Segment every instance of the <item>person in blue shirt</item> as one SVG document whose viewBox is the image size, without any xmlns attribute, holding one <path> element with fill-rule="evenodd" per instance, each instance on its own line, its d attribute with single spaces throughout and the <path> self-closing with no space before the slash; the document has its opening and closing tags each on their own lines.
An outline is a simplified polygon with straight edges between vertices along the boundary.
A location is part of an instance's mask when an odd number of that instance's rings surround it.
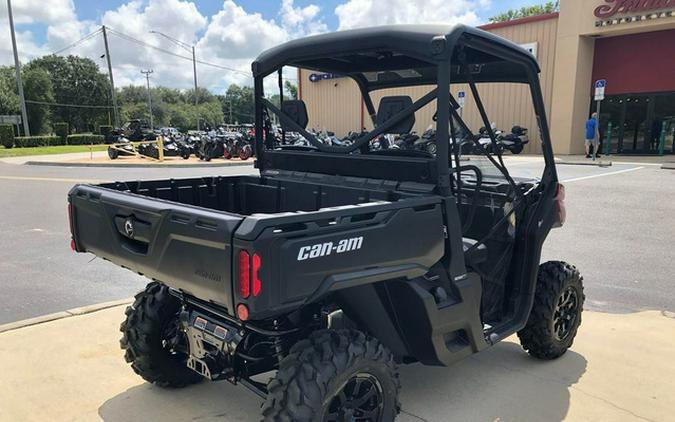
<svg viewBox="0 0 675 422">
<path fill-rule="evenodd" d="M 593 161 L 598 152 L 599 138 L 599 133 L 598 114 L 594 112 L 589 120 L 588 119 L 585 125 L 585 144 L 586 158 L 591 158 L 590 151 L 590 146 L 593 145 Z"/>
</svg>

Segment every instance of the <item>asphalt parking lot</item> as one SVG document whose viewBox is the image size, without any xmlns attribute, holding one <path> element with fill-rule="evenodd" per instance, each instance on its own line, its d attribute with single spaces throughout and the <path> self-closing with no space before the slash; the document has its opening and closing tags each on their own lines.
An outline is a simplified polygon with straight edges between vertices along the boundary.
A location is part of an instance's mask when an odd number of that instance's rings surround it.
<svg viewBox="0 0 675 422">
<path fill-rule="evenodd" d="M 543 260 L 561 259 L 577 265 L 585 279 L 588 309 L 620 313 L 642 310 L 675 310 L 675 297 L 672 293 L 672 270 L 675 204 L 675 172 L 647 164 L 616 163 L 611 167 L 559 165 L 559 177 L 566 185 L 568 218 L 565 227 L 552 232 L 545 246 Z M 89 255 L 72 253 L 69 247 L 69 233 L 66 212 L 66 194 L 75 183 L 114 180 L 193 177 L 201 175 L 253 173 L 251 165 L 222 168 L 96 168 L 29 166 L 0 163 L 0 208 L 2 212 L 2 235 L 0 239 L 0 288 L 5 299 L 0 310 L 0 324 L 91 304 L 129 297 L 145 285 L 146 279 Z M 541 173 L 542 161 L 535 157 L 506 159 L 513 175 L 535 176 Z"/>
</svg>

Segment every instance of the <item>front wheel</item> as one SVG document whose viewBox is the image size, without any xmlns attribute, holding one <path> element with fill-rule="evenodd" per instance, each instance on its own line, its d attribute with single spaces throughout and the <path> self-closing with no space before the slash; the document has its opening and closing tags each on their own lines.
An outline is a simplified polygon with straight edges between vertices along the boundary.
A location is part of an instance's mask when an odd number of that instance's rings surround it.
<svg viewBox="0 0 675 422">
<path fill-rule="evenodd" d="M 157 282 L 152 282 L 141 292 L 136 295 L 134 303 L 126 309 L 127 318 L 121 325 L 120 329 L 123 334 L 120 344 L 125 353 L 125 358 L 135 372 L 147 381 L 162 387 L 178 388 L 199 382 L 204 378 L 187 367 L 186 363 L 188 355 L 187 340 L 180 330 L 178 318 L 180 303 L 175 297 L 171 296 L 167 287 Z"/>
<path fill-rule="evenodd" d="M 109 158 L 113 160 L 118 158 L 119 154 L 119 152 L 117 149 L 110 147 L 109 146 L 107 153 L 108 151 L 108 154 Z"/>
<path fill-rule="evenodd" d="M 563 355 L 572 344 L 580 324 L 585 296 L 583 290 L 583 278 L 575 267 L 564 262 L 556 261 L 551 261 L 540 264 L 534 301 L 527 324 L 518 334 L 522 347 L 531 355 L 539 359 L 548 360 L 557 358 Z"/>
<path fill-rule="evenodd" d="M 298 422 L 361 421 L 384 422 L 393 421 L 400 409 L 398 398 L 400 387 L 398 371 L 390 351 L 377 340 L 354 330 L 322 330 L 314 333 L 307 339 L 296 343 L 281 363 L 276 377 L 269 382 L 267 399 L 263 407 L 264 421 L 291 420 Z"/>
</svg>

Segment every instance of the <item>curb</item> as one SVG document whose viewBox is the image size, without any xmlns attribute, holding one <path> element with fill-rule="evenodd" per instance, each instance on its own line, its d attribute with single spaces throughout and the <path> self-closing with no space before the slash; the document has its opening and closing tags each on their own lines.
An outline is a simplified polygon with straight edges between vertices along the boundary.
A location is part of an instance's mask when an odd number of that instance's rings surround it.
<svg viewBox="0 0 675 422">
<path fill-rule="evenodd" d="M 129 304 L 133 302 L 133 297 L 119 300 L 107 302 L 75 308 L 68 310 L 40 316 L 19 321 L 12 322 L 0 325 L 0 333 L 3 333 L 19 329 L 44 323 L 66 318 L 88 314 L 110 308 Z"/>
<path fill-rule="evenodd" d="M 220 167 L 243 166 L 253 165 L 253 161 L 247 162 L 228 162 L 209 164 L 202 164 L 198 163 L 192 164 L 142 164 L 121 163 L 117 164 L 109 163 L 89 163 L 67 162 L 32 161 L 26 161 L 23 165 L 40 166 L 75 167 L 95 167 L 118 168 L 199 168 Z"/>
<path fill-rule="evenodd" d="M 599 161 L 601 160 L 595 161 L 574 161 L 556 160 L 556 165 L 574 165 L 589 166 L 606 167 L 610 167 L 613 165 L 612 161 Z"/>
<path fill-rule="evenodd" d="M 661 165 L 661 169 L 671 170 L 675 170 L 675 163 L 665 163 Z"/>
</svg>

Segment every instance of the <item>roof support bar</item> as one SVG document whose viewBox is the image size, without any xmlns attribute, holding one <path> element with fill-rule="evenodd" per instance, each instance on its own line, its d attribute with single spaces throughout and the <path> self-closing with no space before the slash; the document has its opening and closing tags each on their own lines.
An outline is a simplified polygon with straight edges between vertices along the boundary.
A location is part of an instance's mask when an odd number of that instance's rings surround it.
<svg viewBox="0 0 675 422">
<path fill-rule="evenodd" d="M 441 63 L 438 67 L 438 92 L 437 123 L 436 134 L 437 154 L 436 158 L 438 163 L 437 167 L 438 175 L 438 193 L 443 196 L 450 196 L 449 168 L 450 163 L 449 156 L 449 135 L 448 131 L 449 117 L 449 108 L 445 105 L 449 104 L 450 98 L 449 90 L 450 88 L 450 61 L 448 60 Z"/>
</svg>

